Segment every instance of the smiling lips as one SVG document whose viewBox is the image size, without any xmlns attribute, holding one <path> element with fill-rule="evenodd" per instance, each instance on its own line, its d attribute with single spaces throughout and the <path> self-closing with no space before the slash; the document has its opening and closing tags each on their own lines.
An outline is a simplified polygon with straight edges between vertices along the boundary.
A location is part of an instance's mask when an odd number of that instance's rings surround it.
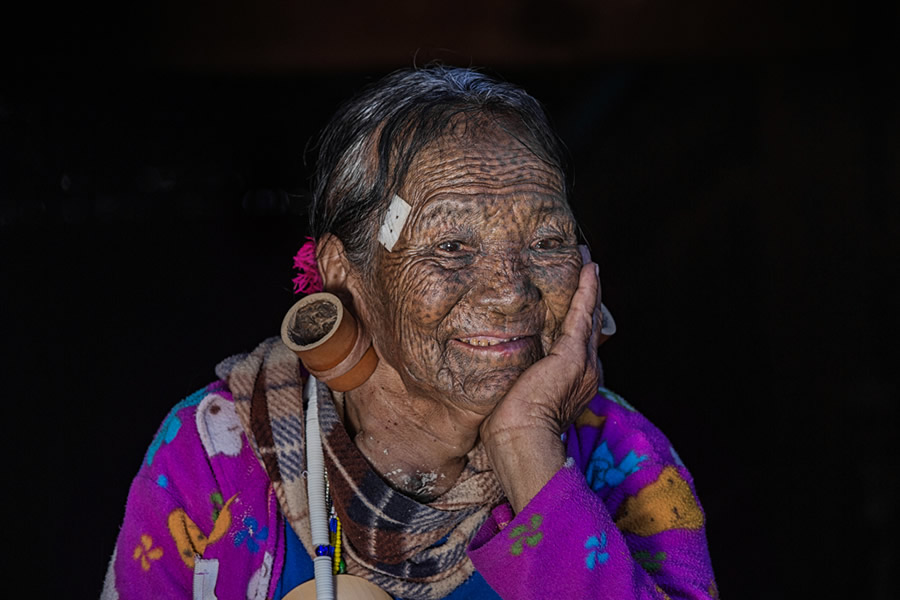
<svg viewBox="0 0 900 600">
<path fill-rule="evenodd" d="M 458 341 L 473 346 L 478 346 L 482 347 L 489 346 L 493 346 L 521 339 L 522 336 L 515 336 L 517 337 L 505 338 L 483 337 L 459 338 Z"/>
<path fill-rule="evenodd" d="M 529 336 L 515 336 L 503 338 L 491 336 L 474 336 L 476 337 L 457 338 L 457 341 L 471 347 L 487 347 L 502 346 L 506 348 L 510 346 L 516 346 L 515 342 L 522 340 Z"/>
</svg>

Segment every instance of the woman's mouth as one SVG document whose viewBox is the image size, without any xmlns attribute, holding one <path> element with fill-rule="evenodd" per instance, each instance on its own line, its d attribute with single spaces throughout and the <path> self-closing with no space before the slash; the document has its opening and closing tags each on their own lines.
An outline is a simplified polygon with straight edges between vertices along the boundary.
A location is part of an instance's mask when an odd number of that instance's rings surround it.
<svg viewBox="0 0 900 600">
<path fill-rule="evenodd" d="M 494 346 L 513 342 L 521 339 L 525 336 L 517 336 L 506 338 L 502 338 L 482 336 L 477 336 L 479 337 L 458 338 L 458 341 L 471 346 L 481 347 Z"/>
<path fill-rule="evenodd" d="M 518 335 L 490 335 L 482 334 L 478 335 L 457 338 L 453 340 L 458 347 L 471 356 L 477 356 L 483 359 L 498 360 L 505 362 L 512 360 L 517 363 L 523 361 L 531 361 L 536 360 L 535 356 L 538 351 L 538 346 L 535 336 L 526 334 Z"/>
</svg>

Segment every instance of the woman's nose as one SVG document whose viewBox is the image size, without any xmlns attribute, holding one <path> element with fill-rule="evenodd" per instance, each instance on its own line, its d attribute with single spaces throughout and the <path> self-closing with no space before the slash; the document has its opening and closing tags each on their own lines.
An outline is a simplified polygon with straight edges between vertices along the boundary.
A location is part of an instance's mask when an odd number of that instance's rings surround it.
<svg viewBox="0 0 900 600">
<path fill-rule="evenodd" d="M 481 305 L 506 315 L 512 315 L 526 311 L 534 306 L 540 299 L 540 290 L 535 286 L 528 267 L 519 256 L 513 257 L 498 257 L 494 260 L 490 261 L 477 292 L 478 301 Z"/>
</svg>

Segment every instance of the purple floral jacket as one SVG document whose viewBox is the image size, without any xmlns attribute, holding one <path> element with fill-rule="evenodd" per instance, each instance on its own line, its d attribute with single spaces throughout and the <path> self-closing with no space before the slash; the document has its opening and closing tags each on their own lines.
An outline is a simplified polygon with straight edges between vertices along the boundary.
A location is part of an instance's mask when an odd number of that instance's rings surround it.
<svg viewBox="0 0 900 600">
<path fill-rule="evenodd" d="M 502 599 L 693 599 L 718 597 L 705 536 L 705 516 L 696 495 L 693 480 L 667 439 L 646 419 L 618 395 L 603 387 L 565 436 L 569 461 L 517 516 L 506 503 L 496 508 L 470 543 L 468 553 L 478 573 Z M 272 486 L 248 442 L 225 384 L 219 380 L 184 399 L 169 412 L 150 446 L 129 492 L 124 519 L 102 591 L 103 600 L 203 598 L 262 600 L 273 597 L 285 562 L 284 522 Z"/>
</svg>

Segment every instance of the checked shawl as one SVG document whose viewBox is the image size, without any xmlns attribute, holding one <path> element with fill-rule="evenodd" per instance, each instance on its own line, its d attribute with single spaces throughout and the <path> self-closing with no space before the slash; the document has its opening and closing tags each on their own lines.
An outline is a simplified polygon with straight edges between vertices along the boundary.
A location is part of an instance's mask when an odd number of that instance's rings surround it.
<svg viewBox="0 0 900 600">
<path fill-rule="evenodd" d="M 340 422 L 330 389 L 319 383 L 319 417 L 326 468 L 334 504 L 343 528 L 342 546 L 348 573 L 368 579 L 395 597 L 436 600 L 449 594 L 475 571 L 464 549 L 493 508 L 503 500 L 503 493 L 480 444 L 468 454 L 468 464 L 452 488 L 425 505 L 389 487 L 370 466 Z M 271 479 L 282 512 L 308 551 L 313 556 L 306 487 L 303 384 L 307 376 L 298 359 L 278 338 L 269 338 L 251 354 L 221 364 L 220 375 L 227 378 L 241 421 L 256 453 Z"/>
</svg>

